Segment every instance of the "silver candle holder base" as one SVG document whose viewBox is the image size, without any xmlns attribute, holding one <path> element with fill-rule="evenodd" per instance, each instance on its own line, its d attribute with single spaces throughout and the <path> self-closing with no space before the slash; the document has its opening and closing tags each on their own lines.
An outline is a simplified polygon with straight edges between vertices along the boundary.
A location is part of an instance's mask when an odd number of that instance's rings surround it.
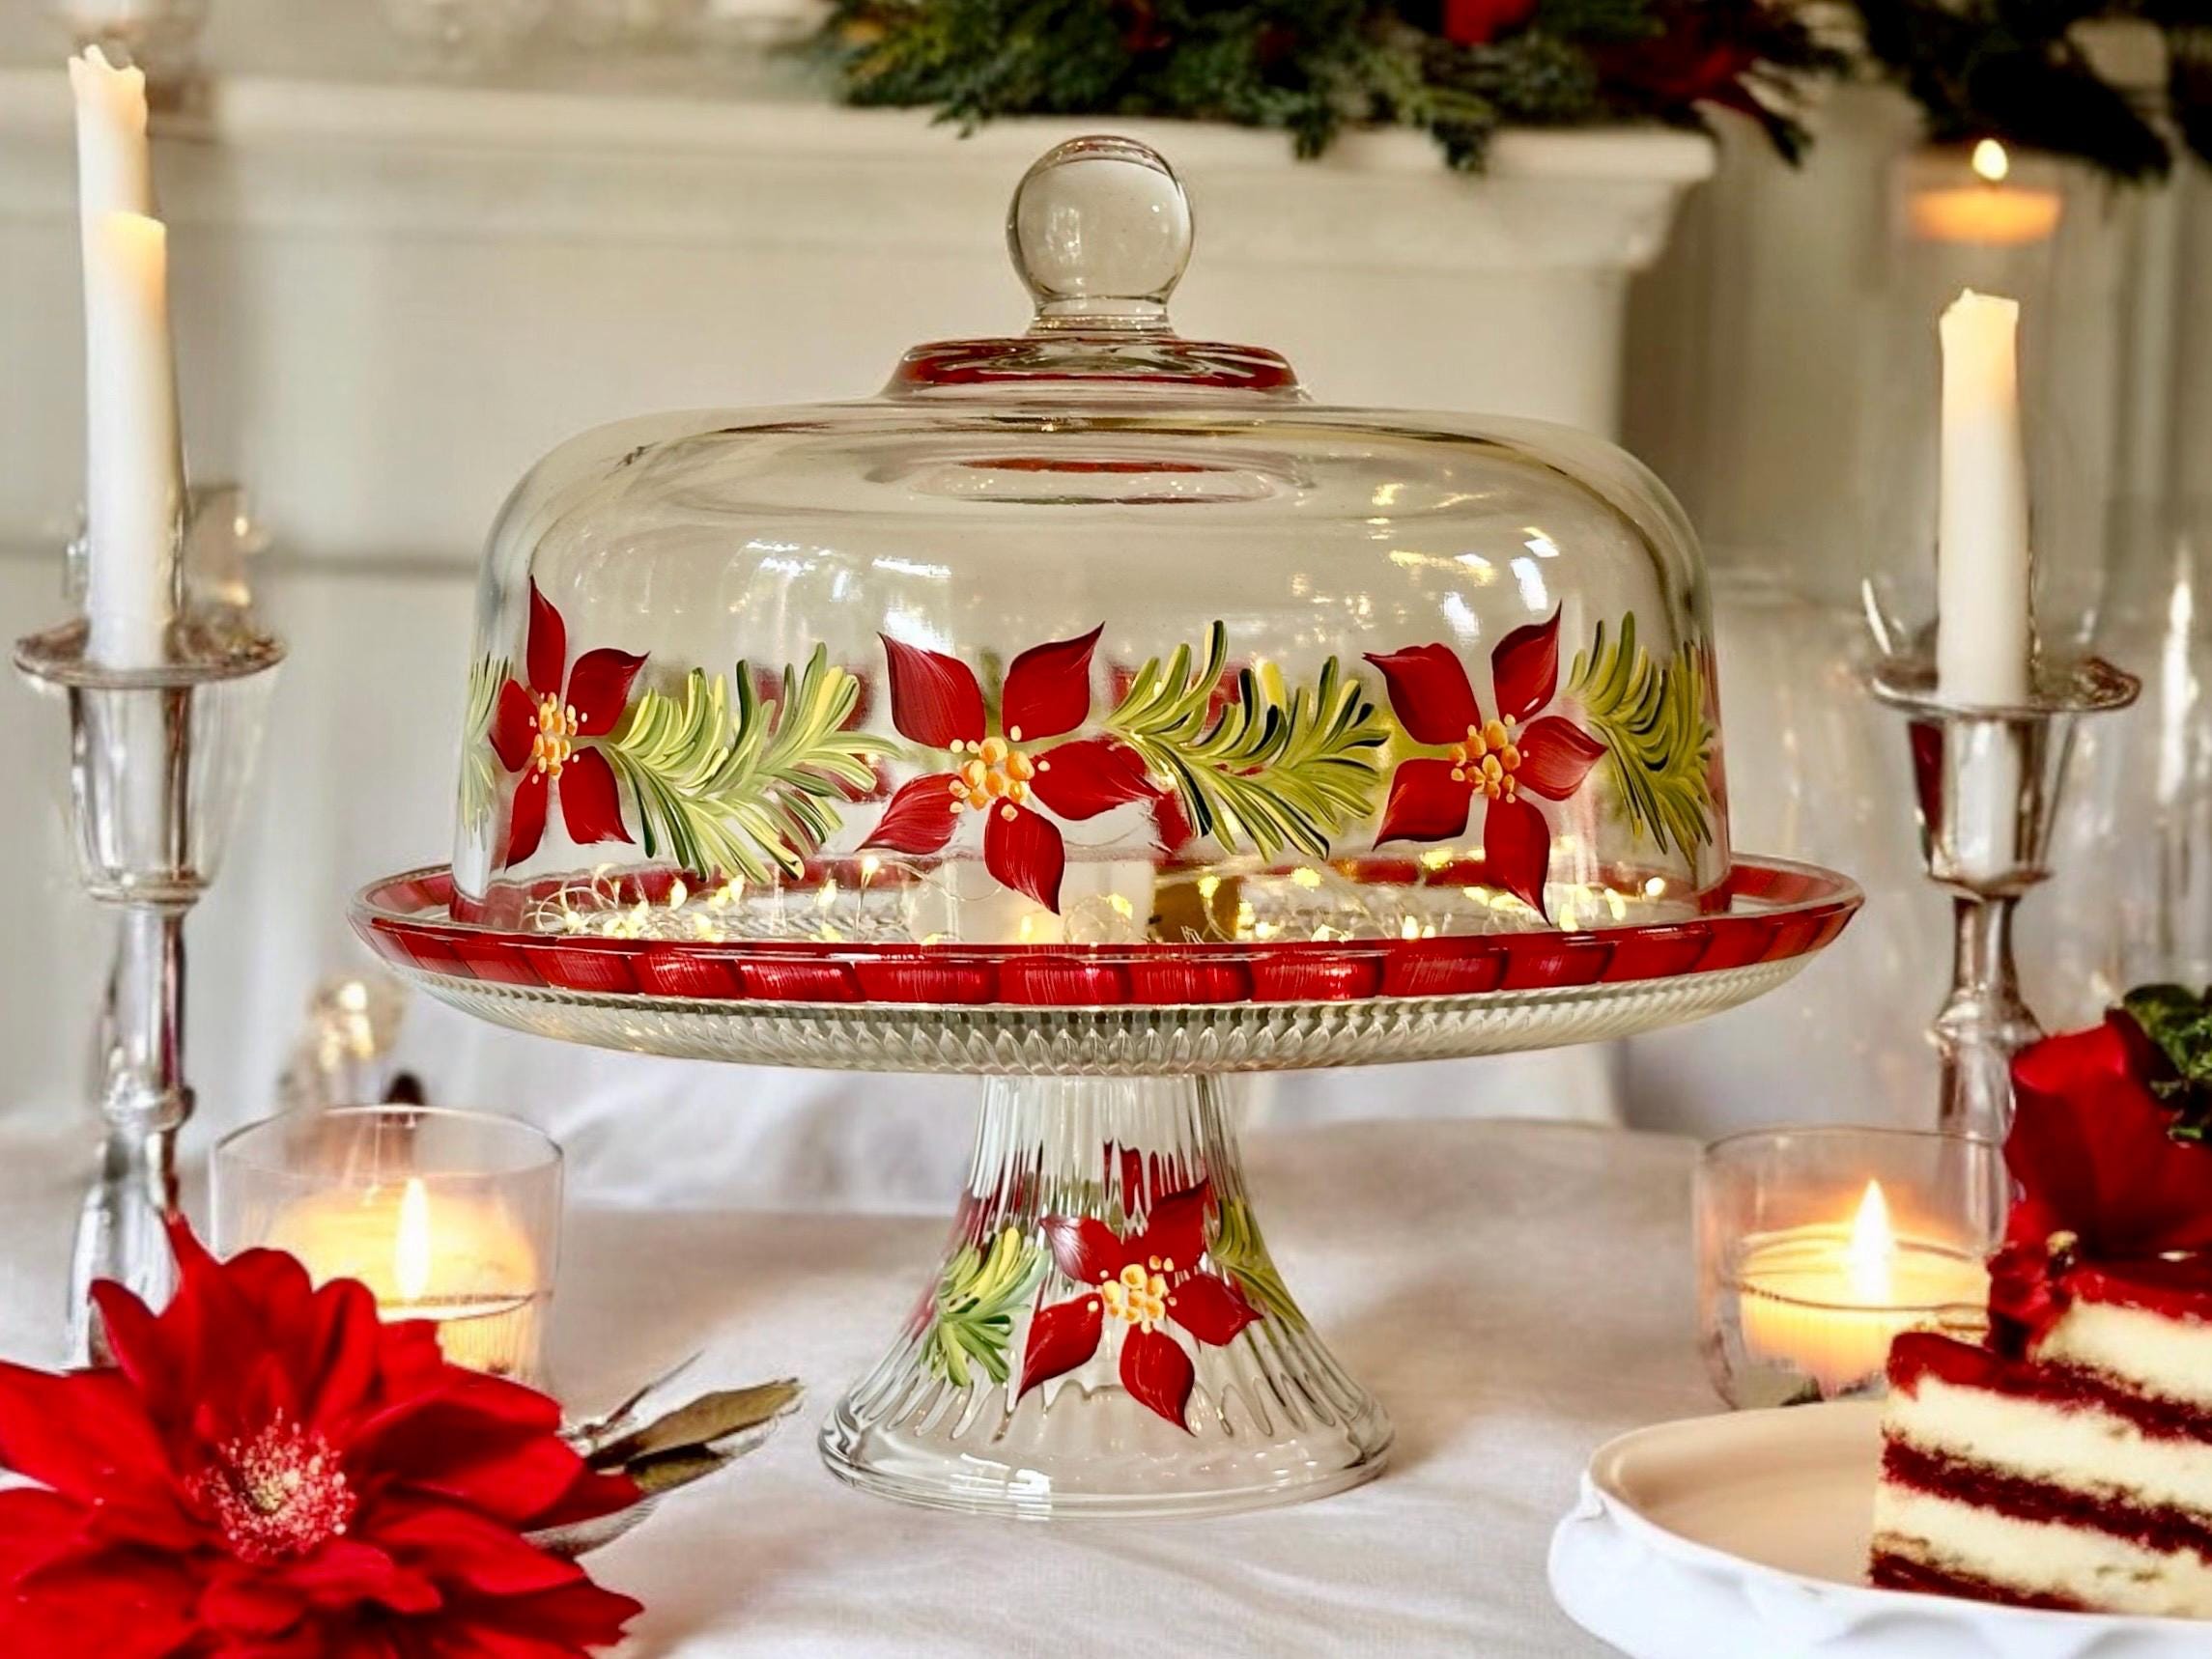
<svg viewBox="0 0 2212 1659">
<path fill-rule="evenodd" d="M 1932 658 L 1914 655 L 1886 658 L 1871 672 L 1870 687 L 1877 698 L 1906 715 L 1923 855 L 1929 877 L 1954 896 L 1954 949 L 1950 991 L 1929 1032 L 1941 1057 L 1939 1129 L 2001 1140 L 2011 1122 L 2011 1057 L 2044 1032 L 2020 993 L 2012 922 L 2021 897 L 2050 876 L 2049 846 L 2077 718 L 2132 705 L 2141 688 L 2137 678 L 2094 657 L 2046 661 L 2037 667 L 2031 697 L 2017 707 L 1975 706 L 1944 697 L 1938 689 Z"/>
<path fill-rule="evenodd" d="M 87 660 L 87 626 L 80 621 L 17 640 L 13 661 L 33 686 L 66 703 L 71 742 L 71 803 L 76 871 L 87 894 L 119 914 L 119 946 L 96 1034 L 97 1097 L 104 1130 L 98 1171 L 81 1210 L 70 1285 L 69 1337 L 72 1361 L 104 1358 L 88 1293 L 96 1279 L 115 1279 L 158 1308 L 174 1288 L 174 1265 L 164 1224 L 177 1211 L 176 1142 L 194 1102 L 184 1072 L 185 916 L 215 877 L 259 744 L 272 675 L 284 649 L 235 611 L 208 611 L 171 626 L 160 666 L 115 670 Z"/>
</svg>

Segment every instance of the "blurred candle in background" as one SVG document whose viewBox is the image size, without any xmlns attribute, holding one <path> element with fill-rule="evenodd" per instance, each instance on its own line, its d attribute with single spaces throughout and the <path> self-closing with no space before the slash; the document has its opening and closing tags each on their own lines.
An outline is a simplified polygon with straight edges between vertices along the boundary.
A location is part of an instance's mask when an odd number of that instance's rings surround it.
<svg viewBox="0 0 2212 1659">
<path fill-rule="evenodd" d="M 1938 563 L 1938 676 L 1941 694 L 1968 705 L 2017 706 L 2029 696 L 2032 628 L 2028 496 L 2020 410 L 2017 354 L 2018 302 L 1967 290 L 1943 314 L 1941 323 L 1943 372 Z"/>
<path fill-rule="evenodd" d="M 96 46 L 70 63 L 76 109 L 85 316 L 89 656 L 115 668 L 145 667 L 163 661 L 165 629 L 174 614 L 182 482 L 175 366 L 169 317 L 166 228 L 153 216 L 144 75 L 134 69 L 115 70 Z"/>
<path fill-rule="evenodd" d="M 1939 183 L 1917 184 L 1907 197 L 1907 219 L 1913 234 L 1923 240 L 2008 248 L 2048 240 L 2056 231 L 2063 213 L 2063 198 L 2057 190 L 2011 183 L 2012 159 L 2002 144 L 1987 137 L 1974 145 L 1963 175 L 1955 174 L 1957 151 L 1942 151 L 1940 164 L 1948 177 Z"/>
</svg>

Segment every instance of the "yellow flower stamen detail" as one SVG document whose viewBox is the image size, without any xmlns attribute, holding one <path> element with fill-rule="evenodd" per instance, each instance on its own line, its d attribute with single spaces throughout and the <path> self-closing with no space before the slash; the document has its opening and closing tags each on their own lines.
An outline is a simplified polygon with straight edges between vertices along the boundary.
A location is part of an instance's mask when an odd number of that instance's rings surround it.
<svg viewBox="0 0 2212 1659">
<path fill-rule="evenodd" d="M 580 720 L 573 705 L 564 705 L 557 695 L 548 693 L 541 698 L 536 710 L 536 730 L 532 739 L 530 757 L 525 769 L 532 767 L 550 781 L 557 780 L 574 750 Z"/>
<path fill-rule="evenodd" d="M 1511 738 L 1512 722 L 1491 718 L 1479 726 L 1469 725 L 1465 742 L 1450 745 L 1447 752 L 1452 782 L 1468 784 L 1490 800 L 1516 800 L 1518 780 L 1513 775 L 1522 763 L 1522 753 Z"/>
<path fill-rule="evenodd" d="M 1007 737 L 954 741 L 953 753 L 972 752 L 976 757 L 959 766 L 950 790 L 955 801 L 980 811 L 999 805 L 1002 817 L 1012 821 L 1012 803 L 1026 802 L 1030 797 L 1029 780 L 1047 768 L 1047 763 L 1026 755 L 1012 745 L 1021 736 L 1019 727 L 1010 729 Z"/>
<path fill-rule="evenodd" d="M 1103 1280 L 1100 1291 L 1100 1302 L 1104 1312 L 1149 1333 L 1164 1320 L 1169 1303 L 1166 1279 L 1157 1271 L 1149 1271 L 1143 1265 L 1132 1263 L 1121 1270 L 1118 1278 Z M 1157 1258 L 1153 1258 L 1152 1268 L 1158 1268 Z"/>
</svg>

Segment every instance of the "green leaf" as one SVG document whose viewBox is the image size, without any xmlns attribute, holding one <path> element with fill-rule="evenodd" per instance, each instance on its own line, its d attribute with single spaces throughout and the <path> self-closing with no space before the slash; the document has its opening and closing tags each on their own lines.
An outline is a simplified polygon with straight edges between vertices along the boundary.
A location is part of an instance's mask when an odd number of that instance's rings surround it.
<svg viewBox="0 0 2212 1659">
<path fill-rule="evenodd" d="M 765 1425 L 796 1409 L 804 1392 L 796 1379 L 785 1379 L 705 1394 L 590 1453 L 589 1460 L 596 1469 L 615 1469 L 672 1455 L 708 1453 L 719 1444 Z"/>
<path fill-rule="evenodd" d="M 1191 649 L 1180 646 L 1164 668 L 1156 658 L 1145 665 L 1103 725 L 1139 754 L 1152 773 L 1170 780 L 1196 832 L 1214 836 L 1228 851 L 1246 839 L 1263 857 L 1291 845 L 1317 858 L 1327 856 L 1332 834 L 1373 814 L 1380 772 L 1375 756 L 1387 734 L 1375 704 L 1357 680 L 1345 676 L 1335 657 L 1327 661 L 1314 686 L 1290 691 L 1247 668 L 1236 673 L 1234 697 L 1214 713 L 1215 694 L 1227 672 L 1227 628 L 1212 624 L 1205 664 L 1194 669 Z"/>
<path fill-rule="evenodd" d="M 993 1383 L 1005 1385 L 1011 1371 L 1007 1355 L 1013 1318 L 1042 1272 L 1043 1252 L 1017 1229 L 1009 1226 L 999 1233 L 985 1251 L 973 1245 L 964 1247 L 945 1268 L 936 1293 L 934 1317 L 925 1341 L 924 1358 L 931 1370 L 959 1389 L 972 1386 L 971 1361 L 979 1365 Z"/>
<path fill-rule="evenodd" d="M 784 668 L 780 698 L 762 700 L 743 661 L 727 679 L 695 668 L 685 678 L 680 698 L 648 689 L 637 697 L 603 746 L 637 804 L 644 852 L 702 877 L 732 876 L 764 883 L 778 868 L 793 876 L 841 823 L 835 803 L 845 790 L 864 791 L 874 783 L 872 759 L 886 747 L 878 739 L 842 729 L 859 702 L 859 682 L 828 661 L 826 647 L 817 645 L 802 675 Z"/>
<path fill-rule="evenodd" d="M 1217 1234 L 1208 1251 L 1214 1262 L 1231 1276 L 1252 1304 L 1267 1317 L 1291 1330 L 1303 1330 L 1307 1322 L 1283 1281 L 1247 1205 L 1238 1198 L 1220 1204 Z"/>
<path fill-rule="evenodd" d="M 501 768 L 489 741 L 500 690 L 511 675 L 510 660 L 485 653 L 470 663 L 463 730 L 462 761 L 459 790 L 459 818 L 465 830 L 474 834 L 489 821 L 499 785 Z"/>
<path fill-rule="evenodd" d="M 1716 735 L 1710 717 L 1704 658 L 1692 641 L 1684 641 L 1669 663 L 1656 663 L 1637 644 L 1633 612 L 1623 616 L 1618 639 L 1608 643 L 1604 623 L 1599 623 L 1590 652 L 1576 655 L 1569 678 L 1569 689 L 1607 750 L 1605 773 L 1633 830 L 1665 852 L 1671 840 L 1685 855 L 1713 839 L 1710 766 Z"/>
<path fill-rule="evenodd" d="M 2154 1095 L 2178 1114 L 2169 1133 L 2176 1139 L 2202 1140 L 2212 1126 L 2212 993 L 2198 994 L 2175 984 L 2156 984 L 2134 989 L 2123 997 L 2121 1007 L 2158 1050 L 2171 1070 L 2166 1075 L 2147 1080 Z"/>
</svg>

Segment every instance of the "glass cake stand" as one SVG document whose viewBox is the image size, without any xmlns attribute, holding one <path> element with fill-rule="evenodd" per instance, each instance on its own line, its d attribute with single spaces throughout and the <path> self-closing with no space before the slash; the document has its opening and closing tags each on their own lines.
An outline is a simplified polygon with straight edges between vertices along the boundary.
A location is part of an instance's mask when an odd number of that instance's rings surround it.
<svg viewBox="0 0 2212 1659">
<path fill-rule="evenodd" d="M 1460 900 L 1452 868 L 1378 858 L 1336 864 L 1319 893 L 1314 872 L 1250 872 L 1238 889 L 1260 922 L 1309 919 L 1314 902 L 1363 920 L 1372 935 L 1115 946 L 870 943 L 870 915 L 899 876 L 870 860 L 821 863 L 772 899 L 696 895 L 671 872 L 540 885 L 530 924 L 513 929 L 454 919 L 450 871 L 427 868 L 372 885 L 354 904 L 354 925 L 382 958 L 427 993 L 496 1025 L 611 1049 L 757 1064 L 982 1076 L 972 1167 L 942 1260 L 883 1361 L 835 1407 L 820 1439 L 830 1469 L 861 1488 L 924 1505 L 1029 1517 L 1225 1512 L 1299 1500 L 1352 1486 L 1379 1473 L 1393 1434 L 1387 1416 L 1322 1345 L 1271 1259 L 1245 1183 L 1223 1074 L 1475 1055 L 1633 1035 L 1733 1007 L 1783 983 L 1840 932 L 1861 900 L 1848 879 L 1805 866 L 1742 857 L 1694 918 L 1603 928 L 1423 935 L 1424 906 Z"/>
</svg>

